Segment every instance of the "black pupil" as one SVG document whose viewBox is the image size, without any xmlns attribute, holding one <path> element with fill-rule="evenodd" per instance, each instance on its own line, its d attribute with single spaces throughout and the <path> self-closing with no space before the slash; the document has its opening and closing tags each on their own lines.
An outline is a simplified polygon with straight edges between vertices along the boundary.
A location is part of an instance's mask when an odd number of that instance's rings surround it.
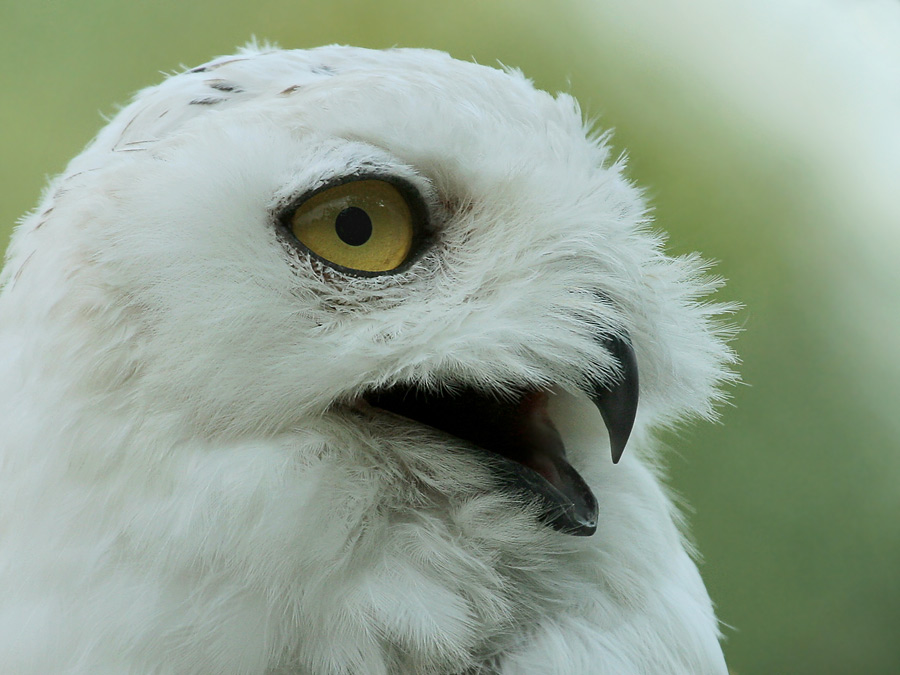
<svg viewBox="0 0 900 675">
<path fill-rule="evenodd" d="M 335 222 L 335 229 L 338 236 L 344 243 L 353 246 L 359 246 L 365 244 L 370 238 L 372 234 L 372 223 L 370 218 L 366 211 L 357 207 L 349 207 L 342 210 L 337 216 Z"/>
</svg>

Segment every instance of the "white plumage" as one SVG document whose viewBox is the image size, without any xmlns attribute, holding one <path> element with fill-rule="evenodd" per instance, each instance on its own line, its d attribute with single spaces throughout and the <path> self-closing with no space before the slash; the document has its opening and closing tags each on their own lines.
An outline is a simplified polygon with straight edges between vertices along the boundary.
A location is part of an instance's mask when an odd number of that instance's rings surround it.
<svg viewBox="0 0 900 675">
<path fill-rule="evenodd" d="M 715 316 L 726 308 L 702 301 L 715 286 L 697 257 L 668 258 L 649 226 L 645 205 L 604 140 L 587 132 L 574 99 L 538 91 L 520 74 L 457 61 L 439 52 L 329 47 L 306 51 L 247 50 L 175 76 L 139 94 L 51 184 L 41 205 L 16 231 L 3 274 L 0 326 L 0 673 L 431 674 L 496 673 L 523 675 L 725 673 L 714 612 L 654 467 L 651 431 L 689 416 L 709 417 L 733 358 Z M 359 274 L 298 242 L 289 220 L 310 194 L 363 178 L 388 181 L 413 205 L 415 241 L 399 272 Z M 577 491 L 581 475 L 597 500 L 595 534 L 573 537 L 571 517 L 554 520 L 548 506 L 565 506 L 529 468 L 512 479 L 501 470 L 527 461 L 504 461 L 483 444 L 382 409 L 378 394 L 403 388 L 509 415 L 517 421 L 480 420 L 486 433 L 548 432 L 545 402 L 577 475 L 547 481 Z M 613 465 L 606 427 L 590 396 L 607 395 L 640 372 L 640 404 L 623 460 Z M 478 413 L 450 408 L 443 422 L 468 426 Z M 569 466 L 540 441 L 535 457 Z M 637 355 L 634 376 L 616 348 Z"/>
</svg>

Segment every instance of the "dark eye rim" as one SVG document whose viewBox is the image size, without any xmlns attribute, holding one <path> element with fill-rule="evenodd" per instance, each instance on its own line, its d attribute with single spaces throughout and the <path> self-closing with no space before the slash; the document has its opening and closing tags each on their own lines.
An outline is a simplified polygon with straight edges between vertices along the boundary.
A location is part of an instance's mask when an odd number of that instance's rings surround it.
<svg viewBox="0 0 900 675">
<path fill-rule="evenodd" d="M 326 182 L 314 189 L 306 192 L 291 200 L 276 216 L 276 225 L 280 231 L 293 246 L 314 259 L 338 271 L 349 275 L 361 277 L 375 277 L 400 274 L 408 270 L 423 254 L 430 239 L 429 232 L 430 220 L 428 207 L 419 189 L 409 180 L 398 176 L 375 173 L 360 173 L 340 177 Z M 369 271 L 346 267 L 333 262 L 317 254 L 297 239 L 293 232 L 291 221 L 294 213 L 305 202 L 320 193 L 345 184 L 367 180 L 375 180 L 385 182 L 396 188 L 409 207 L 413 223 L 413 240 L 407 258 L 398 266 L 390 270 L 380 271 Z"/>
</svg>

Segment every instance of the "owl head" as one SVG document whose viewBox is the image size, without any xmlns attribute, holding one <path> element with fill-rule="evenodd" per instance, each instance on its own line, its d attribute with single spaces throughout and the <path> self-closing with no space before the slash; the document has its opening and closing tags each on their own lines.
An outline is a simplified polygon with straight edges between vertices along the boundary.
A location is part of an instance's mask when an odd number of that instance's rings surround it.
<svg viewBox="0 0 900 675">
<path fill-rule="evenodd" d="M 335 551 L 358 537 L 367 513 L 456 532 L 481 518 L 563 538 L 594 533 L 615 496 L 616 471 L 645 455 L 651 430 L 691 416 L 710 417 L 733 359 L 717 316 L 728 308 L 704 300 L 717 285 L 697 256 L 669 257 L 641 194 L 624 174 L 624 160 L 584 120 L 573 98 L 539 91 L 520 72 L 461 62 L 433 50 L 326 47 L 299 52 L 251 48 L 182 73 L 138 94 L 48 188 L 43 204 L 17 230 L 4 274 L 2 343 L 17 362 L 6 366 L 22 401 L 41 401 L 22 415 L 35 421 L 13 434 L 21 446 L 41 444 L 38 454 L 57 452 L 66 470 L 108 476 L 128 465 L 121 495 L 141 476 L 163 475 L 199 444 L 208 449 L 281 440 L 242 470 L 314 472 L 323 460 L 341 468 L 341 480 L 317 474 L 317 486 L 330 485 L 328 497 L 304 497 L 306 530 L 330 531 Z M 38 424 L 52 409 L 54 424 Z"/>
</svg>

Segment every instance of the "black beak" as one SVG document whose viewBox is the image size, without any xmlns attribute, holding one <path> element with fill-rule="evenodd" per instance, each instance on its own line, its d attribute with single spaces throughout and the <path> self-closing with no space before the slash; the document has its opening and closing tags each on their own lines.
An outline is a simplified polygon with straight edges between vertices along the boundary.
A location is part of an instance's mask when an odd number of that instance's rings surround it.
<svg viewBox="0 0 900 675">
<path fill-rule="evenodd" d="M 513 396 L 502 398 L 472 387 L 459 387 L 442 391 L 421 390 L 414 385 L 401 384 L 390 388 L 368 392 L 364 398 L 372 406 L 423 424 L 469 442 L 473 447 L 481 450 L 499 473 L 503 484 L 524 492 L 543 506 L 543 519 L 553 528 L 576 536 L 589 536 L 596 531 L 598 519 L 598 504 L 589 486 L 567 461 L 563 442 L 547 412 L 548 391 L 524 388 Z M 638 400 L 638 371 L 634 352 L 627 336 L 599 338 L 619 364 L 617 379 L 612 383 L 594 383 L 586 392 L 599 410 L 608 429 L 613 462 L 618 462 L 629 438 L 635 418 Z"/>
<path fill-rule="evenodd" d="M 594 403 L 600 411 L 608 431 L 613 463 L 617 463 L 622 455 L 632 430 L 637 410 L 639 391 L 638 369 L 634 351 L 627 336 L 623 337 L 601 337 L 604 345 L 620 365 L 620 374 L 618 379 L 613 385 L 597 383 L 587 392 Z"/>
</svg>

